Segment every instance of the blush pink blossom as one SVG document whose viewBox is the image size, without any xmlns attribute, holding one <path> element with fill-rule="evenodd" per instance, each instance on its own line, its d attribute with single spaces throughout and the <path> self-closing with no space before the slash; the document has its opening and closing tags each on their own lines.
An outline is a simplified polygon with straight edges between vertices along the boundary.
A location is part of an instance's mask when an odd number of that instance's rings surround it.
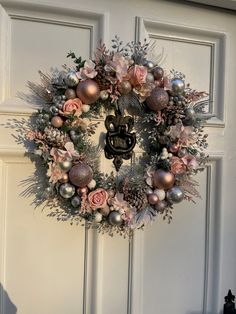
<svg viewBox="0 0 236 314">
<path fill-rule="evenodd" d="M 78 98 L 74 98 L 76 99 L 70 99 L 65 102 L 63 106 L 63 114 L 65 115 L 69 115 L 74 113 L 76 116 L 80 116 L 82 112 L 82 101 Z"/>
<path fill-rule="evenodd" d="M 94 210 L 99 208 L 103 208 L 107 206 L 108 194 L 104 189 L 100 188 L 99 188 L 94 191 L 90 192 L 88 196 L 88 200 L 90 208 Z"/>
<path fill-rule="evenodd" d="M 131 67 L 128 72 L 128 76 L 131 84 L 135 87 L 144 84 L 146 82 L 147 72 L 147 68 L 143 66 L 137 65 L 135 65 Z"/>
<path fill-rule="evenodd" d="M 186 166 L 182 160 L 180 159 L 182 158 L 176 157 L 172 157 L 170 161 L 171 165 L 171 172 L 174 174 L 184 174 L 182 173 L 186 172 Z"/>
<path fill-rule="evenodd" d="M 84 63 L 84 67 L 81 68 L 79 72 L 76 73 L 78 78 L 82 80 L 84 80 L 88 78 L 92 79 L 92 78 L 96 77 L 97 73 L 98 73 L 95 69 L 95 64 L 92 60 L 88 60 Z"/>
<path fill-rule="evenodd" d="M 198 163 L 196 157 L 190 154 L 189 154 L 185 155 L 185 156 L 181 158 L 183 162 L 188 168 L 196 170 L 194 169 L 197 169 L 198 165 Z"/>
<path fill-rule="evenodd" d="M 129 64 L 127 59 L 123 57 L 120 53 L 114 53 L 112 60 L 112 61 L 107 62 L 107 63 L 105 66 L 105 70 L 108 72 L 114 72 L 116 73 L 116 77 L 119 83 L 120 82 L 127 76 L 127 73 Z"/>
</svg>

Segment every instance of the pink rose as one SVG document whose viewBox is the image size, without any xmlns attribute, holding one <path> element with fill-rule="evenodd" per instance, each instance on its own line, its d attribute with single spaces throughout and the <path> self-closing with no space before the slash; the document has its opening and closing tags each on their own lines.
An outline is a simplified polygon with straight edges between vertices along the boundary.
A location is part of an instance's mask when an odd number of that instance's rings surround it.
<svg viewBox="0 0 236 314">
<path fill-rule="evenodd" d="M 180 159 L 182 158 L 176 157 L 172 157 L 171 160 L 171 172 L 174 174 L 183 174 L 186 170 L 186 166 L 182 160 Z"/>
<path fill-rule="evenodd" d="M 102 208 L 106 207 L 108 198 L 108 194 L 104 189 L 100 188 L 97 189 L 89 193 L 88 198 L 89 204 L 91 209 L 96 210 L 94 209 Z"/>
<path fill-rule="evenodd" d="M 130 83 L 134 86 L 138 86 L 144 84 L 146 81 L 147 72 L 147 68 L 143 66 L 137 65 L 135 65 L 131 67 L 128 72 Z"/>
<path fill-rule="evenodd" d="M 81 115 L 82 111 L 82 103 L 80 99 L 78 98 L 74 98 L 76 99 L 70 99 L 65 102 L 63 106 L 63 113 L 64 115 L 68 115 L 73 114 L 74 111 L 76 116 L 77 116 Z"/>
</svg>

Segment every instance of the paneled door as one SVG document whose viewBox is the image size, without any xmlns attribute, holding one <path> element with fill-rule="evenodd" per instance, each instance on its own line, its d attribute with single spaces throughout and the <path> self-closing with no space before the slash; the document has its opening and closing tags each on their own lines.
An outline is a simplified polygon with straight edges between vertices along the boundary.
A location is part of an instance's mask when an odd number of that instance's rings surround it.
<svg viewBox="0 0 236 314">
<path fill-rule="evenodd" d="M 230 287 L 236 293 L 236 217 L 235 202 L 236 170 L 236 108 L 235 104 L 236 42 L 236 16 L 234 12 L 197 5 L 187 1 L 141 0 L 118 1 L 104 0 L 16 0 L 0 0 L 0 215 L 0 314 L 7 314 L 210 314 L 221 313 L 224 296 Z M 210 99 L 208 111 L 216 116 L 207 123 L 210 161 L 206 171 L 198 177 L 202 199 L 195 205 L 185 202 L 175 207 L 173 222 L 169 225 L 158 216 L 156 222 L 144 231 L 136 232 L 132 241 L 117 236 L 111 237 L 49 218 L 45 212 L 34 208 L 30 199 L 22 195 L 22 182 L 33 173 L 34 167 L 30 160 L 24 156 L 24 148 L 16 143 L 13 136 L 14 130 L 5 126 L 9 120 L 27 118 L 35 109 L 35 104 L 29 105 L 26 100 L 27 91 L 26 82 L 39 80 L 36 72 L 40 69 L 45 72 L 66 62 L 66 54 L 70 49 L 85 57 L 90 57 L 100 38 L 108 45 L 116 33 L 125 41 L 147 38 L 157 42 L 156 50 L 164 55 L 162 66 L 169 70 L 174 68 L 185 73 L 187 81 L 197 89 L 208 91 Z M 104 158 L 102 164 L 104 168 L 112 163 Z"/>
</svg>

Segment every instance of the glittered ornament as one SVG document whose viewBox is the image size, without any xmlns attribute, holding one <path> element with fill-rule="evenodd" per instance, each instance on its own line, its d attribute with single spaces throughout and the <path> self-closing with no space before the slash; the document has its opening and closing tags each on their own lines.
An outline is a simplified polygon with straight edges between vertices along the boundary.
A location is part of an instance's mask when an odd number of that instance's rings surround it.
<svg viewBox="0 0 236 314">
<path fill-rule="evenodd" d="M 69 87 L 73 87 L 77 86 L 79 82 L 79 78 L 77 76 L 75 71 L 71 71 L 69 72 L 68 72 L 65 78 L 65 82 Z"/>
<path fill-rule="evenodd" d="M 67 100 L 71 99 L 75 99 L 76 97 L 76 93 L 74 89 L 68 88 L 65 92 L 65 96 Z"/>
<path fill-rule="evenodd" d="M 153 205 L 157 204 L 159 200 L 158 196 L 154 193 L 148 195 L 148 200 L 149 204 Z"/>
<path fill-rule="evenodd" d="M 150 96 L 146 99 L 146 103 L 149 108 L 154 111 L 157 112 L 161 110 L 167 106 L 169 100 L 169 96 L 167 92 L 162 88 L 159 88 L 157 87 L 153 89 Z"/>
<path fill-rule="evenodd" d="M 75 207 L 75 208 L 80 206 L 81 202 L 81 198 L 78 196 L 74 196 L 71 201 L 72 206 Z"/>
<path fill-rule="evenodd" d="M 103 217 L 101 213 L 100 212 L 96 212 L 95 214 L 94 212 L 93 218 L 93 222 L 98 223 L 100 223 L 101 222 Z"/>
<path fill-rule="evenodd" d="M 174 203 L 178 203 L 182 201 L 184 198 L 184 193 L 182 189 L 176 186 L 173 187 L 169 190 L 167 192 L 167 199 L 172 202 Z"/>
<path fill-rule="evenodd" d="M 69 171 L 71 169 L 72 165 L 72 161 L 70 160 L 66 160 L 59 163 L 60 168 L 64 171 Z"/>
<path fill-rule="evenodd" d="M 84 104 L 91 104 L 95 102 L 99 97 L 100 95 L 100 90 L 98 85 L 95 81 L 88 79 L 87 80 L 81 81 L 78 85 L 76 91 L 77 96 L 79 97 Z"/>
<path fill-rule="evenodd" d="M 88 184 L 87 187 L 90 189 L 94 189 L 96 186 L 96 182 L 93 178 Z"/>
<path fill-rule="evenodd" d="M 58 181 L 61 183 L 67 183 L 69 179 L 68 175 L 66 172 L 65 174 L 63 174 L 62 178 Z"/>
<path fill-rule="evenodd" d="M 174 184 L 175 179 L 173 174 L 171 172 L 167 172 L 163 170 L 156 170 L 153 176 L 153 185 L 158 188 L 161 189 L 170 189 Z"/>
<path fill-rule="evenodd" d="M 164 200 L 165 198 L 165 191 L 162 189 L 155 189 L 154 192 L 158 197 L 160 201 Z"/>
<path fill-rule="evenodd" d="M 120 213 L 116 211 L 112 211 L 112 213 L 111 211 L 108 217 L 108 221 L 111 225 L 115 226 L 119 226 L 121 225 L 123 221 Z"/>
<path fill-rule="evenodd" d="M 54 116 L 51 121 L 52 126 L 57 127 L 55 128 L 59 128 L 63 125 L 63 121 L 62 118 L 58 116 Z"/>
<path fill-rule="evenodd" d="M 132 86 L 130 82 L 126 80 L 127 81 L 122 81 L 118 86 L 118 90 L 122 95 L 126 95 L 127 94 L 132 90 Z"/>
<path fill-rule="evenodd" d="M 158 66 L 157 68 L 156 66 L 153 70 L 153 75 L 155 79 L 155 80 L 159 80 L 163 78 L 164 74 L 164 72 L 163 68 L 162 68 Z"/>
<path fill-rule="evenodd" d="M 173 94 L 176 95 L 180 95 L 184 92 L 185 86 L 185 84 L 183 80 L 178 78 L 175 78 L 171 80 L 171 89 Z"/>
<path fill-rule="evenodd" d="M 75 187 L 72 185 L 68 183 L 64 183 L 66 184 L 62 184 L 59 189 L 59 192 L 62 197 L 66 199 L 71 198 L 75 193 Z"/>
<path fill-rule="evenodd" d="M 80 164 L 74 165 L 71 169 L 69 173 L 69 178 L 72 184 L 79 187 L 86 187 L 88 183 L 92 180 L 93 174 L 91 167 L 84 163 L 82 163 Z"/>
<path fill-rule="evenodd" d="M 109 96 L 108 92 L 106 90 L 102 90 L 100 93 L 100 96 L 101 100 L 107 100 Z"/>
<path fill-rule="evenodd" d="M 162 212 L 167 206 L 167 202 L 163 200 L 164 201 L 159 201 L 155 206 L 155 210 L 159 212 Z"/>
</svg>

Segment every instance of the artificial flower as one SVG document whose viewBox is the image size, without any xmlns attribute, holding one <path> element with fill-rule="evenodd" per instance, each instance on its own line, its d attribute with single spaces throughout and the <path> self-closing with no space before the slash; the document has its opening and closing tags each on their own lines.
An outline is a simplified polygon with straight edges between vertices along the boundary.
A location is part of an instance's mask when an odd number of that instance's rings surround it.
<svg viewBox="0 0 236 314">
<path fill-rule="evenodd" d="M 173 156 L 170 160 L 171 172 L 174 174 L 182 174 L 186 172 L 186 166 L 182 160 L 181 158 Z"/>
<path fill-rule="evenodd" d="M 147 72 L 147 68 L 143 66 L 137 65 L 135 65 L 131 67 L 128 72 L 128 76 L 131 84 L 135 87 L 143 84 L 146 83 Z"/>
<path fill-rule="evenodd" d="M 54 184 L 62 178 L 65 172 L 65 171 L 62 170 L 57 163 L 53 162 L 51 162 L 48 164 L 48 168 L 47 175 L 49 178 L 49 182 L 50 182 Z"/>
<path fill-rule="evenodd" d="M 105 70 L 108 72 L 114 72 L 116 73 L 116 77 L 119 82 L 121 82 L 127 75 L 128 68 L 129 64 L 128 60 L 119 53 L 117 51 L 113 56 L 112 61 L 108 61 L 106 65 L 105 66 Z"/>
<path fill-rule="evenodd" d="M 92 79 L 96 76 L 98 72 L 95 69 L 95 63 L 91 60 L 90 59 L 86 61 L 85 60 L 84 67 L 80 68 L 80 71 L 76 73 L 79 79 L 84 80 L 88 78 Z"/>
<path fill-rule="evenodd" d="M 90 192 L 88 196 L 88 200 L 90 207 L 90 208 L 94 210 L 99 208 L 103 208 L 107 206 L 108 194 L 103 188 L 99 188 L 94 191 Z"/>
<path fill-rule="evenodd" d="M 198 163 L 196 157 L 190 154 L 189 154 L 185 155 L 185 156 L 181 158 L 184 164 L 190 169 L 195 169 L 193 170 L 197 169 L 198 165 Z"/>
<path fill-rule="evenodd" d="M 82 101 L 78 98 L 74 98 L 76 99 L 70 99 L 65 102 L 62 109 L 64 115 L 69 115 L 73 114 L 77 116 L 80 116 L 82 112 Z"/>
</svg>

